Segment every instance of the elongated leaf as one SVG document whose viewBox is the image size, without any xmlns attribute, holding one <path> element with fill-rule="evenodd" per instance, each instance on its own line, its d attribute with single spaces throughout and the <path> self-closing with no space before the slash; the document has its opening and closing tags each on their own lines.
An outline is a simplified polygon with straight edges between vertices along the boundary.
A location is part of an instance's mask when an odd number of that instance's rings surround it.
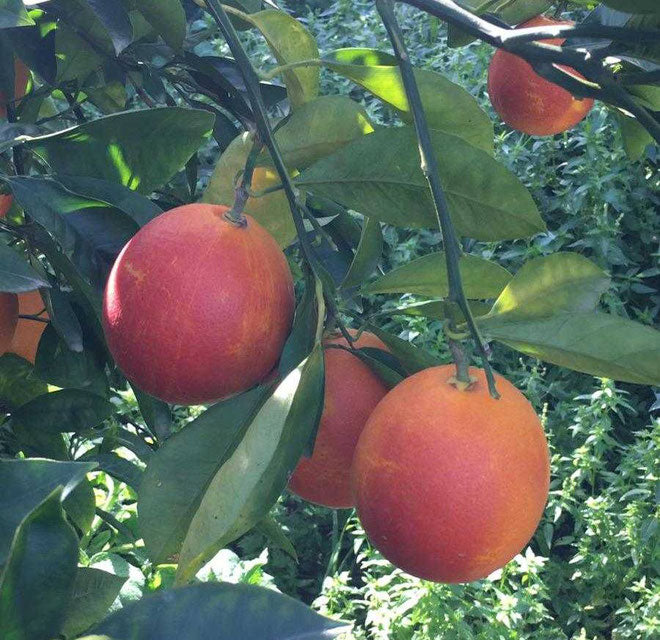
<svg viewBox="0 0 660 640">
<path fill-rule="evenodd" d="M 55 490 L 58 486 L 62 487 L 62 499 L 66 498 L 84 478 L 85 474 L 97 466 L 92 463 L 69 462 L 35 459 L 5 459 L 0 461 L 0 520 L 0 566 L 5 563 L 15 531 L 23 519 Z"/>
<path fill-rule="evenodd" d="M 373 282 L 362 287 L 362 293 L 410 293 L 434 297 L 446 297 L 449 292 L 445 255 L 442 251 L 424 256 L 391 271 Z M 512 277 L 509 272 L 498 264 L 470 254 L 466 254 L 460 257 L 459 265 L 466 297 L 474 299 L 497 298 Z"/>
<path fill-rule="evenodd" d="M 27 428 L 57 433 L 62 432 L 76 432 L 92 428 L 113 414 L 114 406 L 105 398 L 81 389 L 65 389 L 40 396 L 21 406 L 13 415 L 13 419 L 21 423 Z"/>
<path fill-rule="evenodd" d="M 603 4 L 617 10 L 629 13 L 648 14 L 660 14 L 660 7 L 656 0 L 602 0 Z"/>
<path fill-rule="evenodd" d="M 415 303 L 392 308 L 386 308 L 370 317 L 392 316 L 401 315 L 417 317 L 427 317 L 439 319 L 447 319 L 446 300 L 433 300 Z M 472 311 L 473 317 L 483 316 L 489 312 L 491 308 L 491 304 L 478 301 L 470 301 L 469 305 Z"/>
<path fill-rule="evenodd" d="M 547 317 L 518 320 L 510 319 L 505 315 L 492 317 L 483 328 L 485 334 L 522 352 L 540 359 L 581 372 L 622 381 L 656 386 L 660 384 L 660 332 L 652 328 L 620 317 L 594 312 L 571 313 L 561 312 Z"/>
<path fill-rule="evenodd" d="M 349 629 L 348 625 L 321 617 L 297 600 L 268 589 L 247 584 L 206 583 L 158 593 L 123 608 L 94 629 L 95 633 L 123 640 L 179 640 L 184 637 L 188 640 L 264 640 L 268 638 L 282 640 L 331 638 Z"/>
<path fill-rule="evenodd" d="M 54 176 L 54 179 L 71 192 L 86 198 L 103 202 L 122 211 L 129 216 L 141 227 L 162 212 L 160 207 L 147 198 L 120 184 L 90 177 Z"/>
<path fill-rule="evenodd" d="M 151 457 L 140 486 L 138 508 L 140 533 L 144 539 L 147 553 L 154 562 L 161 563 L 179 551 L 189 526 L 211 480 L 234 450 L 261 403 L 265 400 L 268 389 L 261 387 L 210 407 L 200 416 L 174 435 Z"/>
<path fill-rule="evenodd" d="M 276 131 L 275 137 L 287 166 L 292 168 L 303 169 L 319 159 L 332 153 L 358 137 L 373 132 L 374 128 L 364 108 L 346 96 L 335 95 L 319 97 L 303 105 L 293 112 L 285 124 Z M 271 159 L 266 157 L 266 163 Z"/>
<path fill-rule="evenodd" d="M 493 151 L 493 126 L 490 119 L 470 93 L 440 74 L 430 70 L 416 69 L 415 75 L 429 127 L 458 136 L 492 155 Z M 396 59 L 389 54 L 370 49 L 338 49 L 324 57 L 324 64 L 334 71 L 348 78 L 363 87 L 388 104 L 394 107 L 405 121 L 412 123 L 412 116 Z"/>
<path fill-rule="evenodd" d="M 249 22 L 261 31 L 278 63 L 282 65 L 304 60 L 315 59 L 319 57 L 318 47 L 313 37 L 305 27 L 300 22 L 283 11 L 270 9 L 249 15 Z M 282 75 L 287 89 L 290 103 L 294 109 L 313 99 L 318 95 L 320 74 L 318 66 L 310 66 L 289 70 Z"/>
<path fill-rule="evenodd" d="M 407 376 L 407 372 L 400 364 L 397 358 L 391 354 L 379 349 L 371 348 L 361 348 L 352 352 L 361 360 L 370 367 L 389 389 L 393 388 Z"/>
<path fill-rule="evenodd" d="M 265 535 L 269 542 L 271 544 L 287 553 L 297 564 L 298 558 L 295 548 L 281 525 L 273 518 L 268 516 L 255 526 L 255 529 Z"/>
<path fill-rule="evenodd" d="M 8 353 L 0 357 L 0 402 L 3 408 L 11 410 L 47 391 L 47 385 L 35 375 L 33 365 L 17 355 Z"/>
<path fill-rule="evenodd" d="M 35 24 L 28 14 L 22 0 L 0 0 L 0 29 L 31 26 Z"/>
<path fill-rule="evenodd" d="M 116 54 L 118 54 L 131 44 L 133 37 L 133 28 L 128 15 L 120 0 L 85 0 L 105 27 L 112 40 Z"/>
<path fill-rule="evenodd" d="M 126 459 L 114 453 L 92 453 L 84 455 L 82 459 L 86 461 L 94 462 L 100 470 L 104 471 L 124 483 L 130 486 L 136 491 L 140 488 L 143 472 L 140 467 Z"/>
<path fill-rule="evenodd" d="M 149 23 L 164 40 L 171 47 L 176 50 L 181 50 L 186 33 L 186 19 L 184 10 L 182 4 L 179 0 L 136 0 L 135 6 Z"/>
<path fill-rule="evenodd" d="M 62 504 L 67 515 L 70 520 L 83 535 L 89 532 L 96 514 L 96 500 L 93 487 L 88 478 L 85 478 L 67 495 Z M 65 451 L 65 456 L 69 453 Z M 60 434 L 59 439 L 63 438 Z"/>
<path fill-rule="evenodd" d="M 609 287 L 609 277 L 595 264 L 579 254 L 561 252 L 547 256 L 536 258 L 526 263 L 516 274 L 499 296 L 487 318 L 482 319 L 482 326 L 488 326 L 490 322 L 500 323 L 499 317 L 505 315 L 512 319 L 543 317 L 562 311 L 589 311 L 593 309 L 603 293 Z"/>
<path fill-rule="evenodd" d="M 426 368 L 442 364 L 439 359 L 426 351 L 416 346 L 373 325 L 368 325 L 367 329 L 379 337 L 386 345 L 390 351 L 401 363 L 408 374 L 411 375 Z"/>
<path fill-rule="evenodd" d="M 236 177 L 244 170 L 246 161 L 253 144 L 253 137 L 245 132 L 235 139 L 220 157 L 202 199 L 203 202 L 230 206 L 234 203 Z M 249 197 L 244 208 L 245 213 L 250 215 L 269 231 L 282 247 L 288 246 L 297 236 L 288 201 L 283 191 L 277 191 L 257 198 Z M 257 192 L 281 184 L 277 173 L 272 167 L 258 167 L 254 170 L 251 187 L 253 191 Z"/>
<path fill-rule="evenodd" d="M 160 439 L 164 440 L 169 436 L 172 422 L 172 413 L 169 406 L 164 402 L 145 393 L 133 386 L 133 388 L 140 411 L 145 422 L 151 431 Z"/>
<path fill-rule="evenodd" d="M 0 619 L 2 623 L 3 637 L 12 640 L 50 640 L 57 635 L 65 617 L 66 606 L 70 598 L 75 578 L 78 553 L 78 538 L 72 526 L 66 521 L 61 502 L 62 489 L 58 487 L 21 522 L 13 540 L 8 558 L 0 582 Z"/>
<path fill-rule="evenodd" d="M 146 194 L 163 185 L 183 166 L 213 129 L 213 115 L 206 111 L 176 107 L 169 107 L 125 112 L 104 117 L 51 135 L 33 139 L 26 144 L 45 160 L 54 172 L 67 175 L 93 177 L 119 183 Z"/>
<path fill-rule="evenodd" d="M 48 282 L 38 273 L 34 270 L 26 260 L 18 253 L 4 244 L 0 243 L 0 291 L 7 292 L 22 292 L 31 291 L 38 288 L 50 286 Z"/>
<path fill-rule="evenodd" d="M 83 352 L 83 332 L 79 321 L 69 301 L 68 296 L 61 291 L 58 287 L 54 287 L 49 290 L 45 299 L 51 323 L 68 348 L 72 351 L 77 352 Z"/>
<path fill-rule="evenodd" d="M 413 129 L 408 127 L 382 129 L 353 141 L 334 154 L 320 160 L 304 171 L 295 181 L 299 186 L 337 201 L 365 215 L 390 224 L 407 227 L 435 227 L 437 222 L 427 183 L 421 171 L 417 140 Z M 460 234 L 482 240 L 495 240 L 529 236 L 544 230 L 544 224 L 528 191 L 512 173 L 486 153 L 455 136 L 438 131 L 432 131 L 432 141 L 440 162 L 440 175 L 454 223 Z"/>
<path fill-rule="evenodd" d="M 371 275 L 376 268 L 382 256 L 383 244 L 383 238 L 380 223 L 376 220 L 367 217 L 364 222 L 360 239 L 354 258 L 341 286 L 347 288 L 360 285 L 365 279 Z"/>
<path fill-rule="evenodd" d="M 192 520 L 182 547 L 177 577 L 179 583 L 186 582 L 223 547 L 250 529 L 265 516 L 286 486 L 290 474 L 316 430 L 322 409 L 324 372 L 322 350 L 318 345 L 307 360 L 284 378 L 253 419 L 239 444 L 211 481 Z"/>
<path fill-rule="evenodd" d="M 78 567 L 76 574 L 71 599 L 66 609 L 66 617 L 61 632 L 68 637 L 73 637 L 85 631 L 103 618 L 119 593 L 127 578 L 91 567 Z"/>
</svg>

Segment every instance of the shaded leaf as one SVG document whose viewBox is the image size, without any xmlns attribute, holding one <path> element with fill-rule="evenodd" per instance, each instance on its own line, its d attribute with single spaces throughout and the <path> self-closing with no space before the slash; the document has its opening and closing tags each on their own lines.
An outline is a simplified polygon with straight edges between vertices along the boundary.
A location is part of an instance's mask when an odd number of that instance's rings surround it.
<svg viewBox="0 0 660 640">
<path fill-rule="evenodd" d="M 375 281 L 363 286 L 362 293 L 374 294 L 379 293 L 410 293 L 434 297 L 446 297 L 449 293 L 445 253 L 437 252 L 416 259 L 387 273 Z M 474 299 L 497 298 L 512 277 L 509 272 L 498 264 L 470 254 L 465 254 L 460 257 L 459 266 L 466 297 Z"/>
<path fill-rule="evenodd" d="M 62 489 L 58 487 L 22 521 L 13 540 L 10 551 L 0 582 L 0 619 L 2 623 L 3 637 L 12 640 L 50 640 L 57 635 L 65 616 L 66 606 L 70 598 L 75 578 L 78 553 L 78 538 L 72 526 L 66 521 L 61 502 Z"/>
<path fill-rule="evenodd" d="M 133 28 L 128 15 L 120 0 L 86 0 L 87 3 L 107 30 L 112 40 L 116 54 L 120 53 L 133 41 Z"/>
<path fill-rule="evenodd" d="M 7 353 L 0 357 L 0 402 L 3 408 L 11 410 L 46 392 L 47 384 L 36 376 L 33 365 L 26 360 L 14 354 Z"/>
<path fill-rule="evenodd" d="M 331 638 L 347 630 L 349 625 L 323 618 L 298 601 L 269 589 L 246 584 L 206 583 L 156 593 L 136 603 L 130 604 L 111 616 L 93 631 L 98 634 L 105 634 L 118 640 L 179 640 L 184 637 L 188 640 L 237 640 L 261 640 L 268 638 L 282 640 Z"/>
<path fill-rule="evenodd" d="M 428 352 L 416 346 L 409 342 L 391 334 L 373 325 L 368 325 L 367 330 L 373 333 L 384 342 L 390 351 L 400 362 L 403 366 L 406 372 L 411 375 L 426 368 L 443 364 L 440 360 Z"/>
<path fill-rule="evenodd" d="M 28 14 L 22 0 L 0 0 L 0 29 L 31 26 L 35 24 Z"/>
<path fill-rule="evenodd" d="M 414 130 L 410 127 L 382 129 L 353 141 L 334 154 L 320 160 L 301 173 L 295 183 L 301 187 L 340 202 L 347 207 L 386 223 L 407 227 L 436 227 L 437 221 L 428 186 L 421 169 L 417 142 Z M 542 231 L 545 227 L 530 194 L 516 176 L 486 153 L 455 136 L 438 131 L 431 131 L 432 142 L 440 161 L 440 176 L 448 201 L 452 218 L 460 234 L 482 240 L 493 240 L 525 237 Z"/>
<path fill-rule="evenodd" d="M 22 292 L 31 291 L 38 288 L 50 286 L 48 282 L 38 273 L 34 269 L 21 255 L 3 243 L 0 243 L 0 291 L 7 292 Z"/>
<path fill-rule="evenodd" d="M 355 286 L 359 286 L 365 279 L 371 275 L 376 268 L 381 258 L 383 249 L 383 237 L 379 221 L 369 218 L 365 218 L 359 243 L 354 257 L 348 272 L 341 284 L 342 288 L 349 288 Z"/>
<path fill-rule="evenodd" d="M 135 6 L 157 33 L 162 36 L 164 41 L 175 50 L 181 50 L 186 33 L 186 18 L 184 9 L 180 0 L 140 0 L 135 2 Z"/>
</svg>

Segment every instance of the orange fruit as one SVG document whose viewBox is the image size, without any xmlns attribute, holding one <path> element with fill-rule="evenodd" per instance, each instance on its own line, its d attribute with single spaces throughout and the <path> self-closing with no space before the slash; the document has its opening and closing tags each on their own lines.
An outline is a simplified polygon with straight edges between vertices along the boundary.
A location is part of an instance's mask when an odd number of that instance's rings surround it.
<svg viewBox="0 0 660 640">
<path fill-rule="evenodd" d="M 103 323 L 109 349 L 124 374 L 141 389 L 168 402 L 183 404 L 208 403 L 245 390 L 263 380 L 277 363 L 291 326 L 295 302 L 292 276 L 285 256 L 271 235 L 248 215 L 244 226 L 237 226 L 223 217 L 229 207 L 197 203 L 176 208 L 158 216 L 142 228 L 126 245 L 115 262 L 106 286 L 103 309 Z"/>
<path fill-rule="evenodd" d="M 0 194 L 0 218 L 4 218 L 9 211 L 12 205 L 13 199 L 12 195 L 6 194 Z"/>
<path fill-rule="evenodd" d="M 417 577 L 440 582 L 466 582 L 483 578 L 504 565 L 522 550 L 533 534 L 543 513 L 549 486 L 549 460 L 547 443 L 539 418 L 522 393 L 500 375 L 496 376 L 500 400 L 490 397 L 483 369 L 470 369 L 477 383 L 462 392 L 451 383 L 456 370 L 452 364 L 424 370 L 406 379 L 389 392 L 372 413 L 358 441 L 352 467 L 352 486 L 358 514 L 370 541 L 394 564 Z"/>
<path fill-rule="evenodd" d="M 2 292 L 0 295 L 0 355 L 2 355 L 8 350 L 15 332 L 18 320 L 18 300 L 16 294 Z"/>
<path fill-rule="evenodd" d="M 499 48 L 490 62 L 488 77 L 488 92 L 493 106 L 503 121 L 513 128 L 525 133 L 538 136 L 553 135 L 570 129 L 582 120 L 592 108 L 594 101 L 590 99 L 578 99 L 563 88 L 539 76 L 525 60 Z M 539 16 L 519 26 L 528 27 L 552 25 L 573 24 L 569 21 L 556 21 L 544 16 Z M 561 45 L 565 39 L 559 38 L 539 41 L 549 44 Z M 578 72 L 560 64 L 560 68 L 579 78 L 584 78 Z"/>
<path fill-rule="evenodd" d="M 14 102 L 24 96 L 28 81 L 30 72 L 26 65 L 20 60 L 16 59 L 14 67 L 15 75 L 15 81 Z M 7 97 L 4 92 L 0 91 L 0 118 L 5 118 L 7 114 L 6 109 Z"/>
<path fill-rule="evenodd" d="M 34 364 L 37 350 L 42 334 L 48 323 L 30 319 L 21 318 L 18 321 L 14 335 L 8 350 L 18 355 Z M 48 314 L 45 309 L 45 304 L 38 290 L 34 290 L 18 294 L 18 313 L 22 315 L 38 315 L 45 319 L 49 318 Z"/>
<path fill-rule="evenodd" d="M 301 459 L 290 479 L 289 489 L 307 501 L 333 508 L 348 508 L 353 506 L 350 484 L 350 468 L 358 438 L 369 416 L 378 403 L 386 394 L 388 389 L 370 367 L 356 356 L 344 350 L 333 348 L 325 348 L 325 387 L 324 406 L 312 456 Z M 387 351 L 385 344 L 376 336 L 364 331 L 354 344 L 356 348 L 379 348 Z M 348 346 L 347 340 L 341 335 L 325 340 L 323 344 Z"/>
</svg>

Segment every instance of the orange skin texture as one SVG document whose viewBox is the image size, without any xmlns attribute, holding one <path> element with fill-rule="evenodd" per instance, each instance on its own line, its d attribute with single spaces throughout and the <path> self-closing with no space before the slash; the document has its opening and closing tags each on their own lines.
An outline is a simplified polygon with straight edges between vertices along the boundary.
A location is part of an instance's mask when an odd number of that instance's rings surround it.
<svg viewBox="0 0 660 640">
<path fill-rule="evenodd" d="M 499 48 L 490 62 L 488 77 L 488 92 L 493 106 L 503 121 L 514 129 L 532 135 L 540 136 L 553 135 L 570 129 L 580 122 L 592 108 L 594 101 L 590 99 L 578 99 L 561 87 L 539 76 L 525 60 Z M 555 21 L 541 15 L 519 26 L 527 27 L 568 24 L 574 24 L 569 21 Z M 560 38 L 539 41 L 548 44 L 561 45 L 565 39 Z M 568 67 L 559 65 L 560 68 L 579 78 L 584 78 L 578 72 Z"/>
<path fill-rule="evenodd" d="M 375 407 L 389 390 L 373 371 L 356 356 L 339 349 L 325 348 L 325 389 L 324 406 L 312 457 L 301 459 L 290 479 L 289 489 L 305 500 L 331 508 L 351 508 L 353 504 L 350 482 L 350 468 L 357 442 L 367 420 Z M 363 332 L 354 344 L 356 348 L 376 348 L 388 350 L 384 343 L 372 333 Z M 333 344 L 349 346 L 345 338 L 338 336 L 324 341 L 324 345 Z"/>
<path fill-rule="evenodd" d="M 25 95 L 27 85 L 30 72 L 26 65 L 20 60 L 16 59 L 15 64 L 15 81 L 14 100 L 18 100 Z M 0 118 L 5 118 L 7 114 L 6 110 L 7 96 L 0 90 Z"/>
<path fill-rule="evenodd" d="M 456 374 L 453 364 L 424 370 L 402 381 L 379 404 L 370 417 L 359 439 L 352 467 L 352 485 L 358 514 L 370 541 L 394 564 L 417 577 L 438 582 L 457 583 L 481 579 L 504 565 L 523 549 L 538 525 L 547 500 L 549 484 L 549 460 L 547 444 L 540 421 L 529 402 L 514 386 L 501 376 L 496 376 L 500 400 L 490 398 L 483 369 L 470 369 L 477 381 L 468 391 L 459 391 L 449 380 Z"/>
<path fill-rule="evenodd" d="M 0 293 L 0 355 L 3 355 L 9 348 L 15 332 L 18 321 L 18 299 L 15 293 Z"/>
<path fill-rule="evenodd" d="M 9 211 L 12 205 L 13 199 L 12 195 L 6 195 L 0 194 L 0 218 L 4 218 Z"/>
<path fill-rule="evenodd" d="M 202 404 L 224 398 L 247 389 L 264 379 L 278 361 L 291 326 L 295 301 L 292 276 L 284 255 L 271 235 L 248 215 L 246 226 L 236 226 L 223 217 L 229 207 L 206 204 L 190 204 L 165 212 L 144 226 L 126 245 L 116 260 L 106 286 L 103 309 L 103 324 L 109 349 L 124 374 L 141 389 L 167 402 L 181 404 Z"/>
<path fill-rule="evenodd" d="M 34 364 L 40 339 L 48 323 L 23 318 L 18 320 L 14 336 L 8 350 L 16 354 Z M 38 315 L 46 320 L 50 317 L 45 309 L 45 304 L 38 290 L 34 290 L 18 294 L 18 313 L 24 315 Z"/>
</svg>

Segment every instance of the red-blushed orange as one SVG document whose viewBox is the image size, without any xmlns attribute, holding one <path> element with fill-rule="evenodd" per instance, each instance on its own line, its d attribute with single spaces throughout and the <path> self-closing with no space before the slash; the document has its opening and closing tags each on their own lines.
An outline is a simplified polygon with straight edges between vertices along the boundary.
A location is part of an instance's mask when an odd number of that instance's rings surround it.
<svg viewBox="0 0 660 640">
<path fill-rule="evenodd" d="M 16 354 L 34 364 L 40 339 L 48 323 L 33 319 L 19 318 L 15 332 L 8 351 Z M 29 315 L 38 316 L 44 319 L 49 319 L 45 304 L 38 289 L 18 294 L 18 314 L 23 315 Z"/>
<path fill-rule="evenodd" d="M 503 121 L 514 129 L 536 136 L 554 135 L 572 128 L 586 116 L 593 106 L 593 99 L 578 99 L 563 88 L 538 75 L 529 63 L 513 54 L 500 49 L 494 55 L 489 66 L 488 81 L 488 92 L 493 106 Z M 526 27 L 553 25 L 574 24 L 569 21 L 556 21 L 541 15 L 519 26 Z M 539 41 L 548 44 L 560 45 L 565 41 L 564 37 Z M 579 78 L 584 78 L 576 70 L 560 65 L 560 68 Z"/>
<path fill-rule="evenodd" d="M 352 467 L 352 486 L 358 515 L 370 540 L 393 564 L 418 577 L 439 582 L 467 582 L 483 578 L 504 565 L 523 549 L 537 527 L 547 500 L 549 484 L 549 460 L 547 443 L 539 418 L 523 394 L 504 378 L 496 375 L 500 400 L 493 399 L 489 394 L 484 372 L 480 369 L 469 370 L 477 382 L 467 390 L 461 391 L 452 382 L 456 367 L 448 365 L 424 370 L 404 380 L 385 396 L 371 415 L 358 441 Z"/>
<path fill-rule="evenodd" d="M 26 65 L 20 60 L 16 58 L 14 68 L 14 96 L 13 100 L 17 101 L 24 96 L 27 85 L 30 72 Z M 0 118 L 5 118 L 7 114 L 6 106 L 8 101 L 5 93 L 0 90 Z"/>
<path fill-rule="evenodd" d="M 15 332 L 18 321 L 18 300 L 15 293 L 2 292 L 0 295 L 0 355 L 3 355 L 9 348 Z"/>
<path fill-rule="evenodd" d="M 0 194 L 0 218 L 4 218 L 9 211 L 13 203 L 13 199 L 12 195 L 8 194 Z"/>
<path fill-rule="evenodd" d="M 103 323 L 109 349 L 123 373 L 142 390 L 168 402 L 182 404 L 208 403 L 248 389 L 266 377 L 278 361 L 291 326 L 295 302 L 292 277 L 286 258 L 271 235 L 249 216 L 242 227 L 224 218 L 229 207 L 206 204 L 189 204 L 163 213 L 144 226 L 125 246 L 114 264 L 105 289 L 103 309 Z"/>
<path fill-rule="evenodd" d="M 312 456 L 301 459 L 290 479 L 289 489 L 307 501 L 333 508 L 348 508 L 353 506 L 350 484 L 350 469 L 356 444 L 367 420 L 374 408 L 387 393 L 388 389 L 376 374 L 358 357 L 345 350 L 326 346 L 335 345 L 349 346 L 344 336 L 336 336 L 325 340 L 325 386 L 324 407 Z M 354 343 L 355 348 L 376 348 L 387 350 L 385 344 L 373 334 L 364 331 Z"/>
</svg>

